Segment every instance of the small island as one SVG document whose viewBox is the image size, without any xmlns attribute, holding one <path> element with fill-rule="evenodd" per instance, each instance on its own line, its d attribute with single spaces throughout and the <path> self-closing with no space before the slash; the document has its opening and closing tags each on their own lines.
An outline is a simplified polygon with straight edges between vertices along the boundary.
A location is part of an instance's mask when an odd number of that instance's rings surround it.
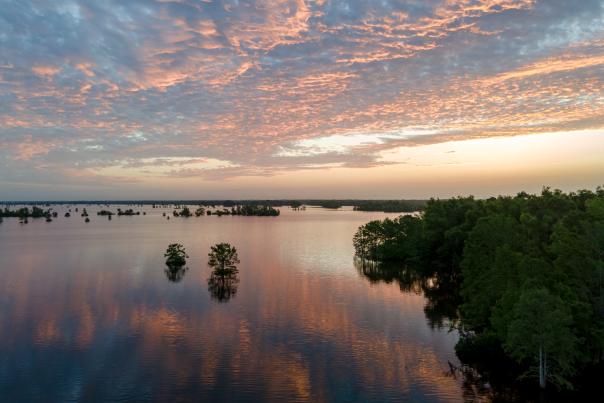
<svg viewBox="0 0 604 403">
<path fill-rule="evenodd" d="M 220 216 L 224 215 L 241 216 L 279 216 L 280 212 L 279 210 L 267 205 L 260 206 L 258 205 L 238 205 L 229 209 L 225 208 L 220 210 L 210 211 L 212 210 L 207 210 L 207 215 L 215 215 Z"/>
<path fill-rule="evenodd" d="M 34 205 L 31 209 L 28 207 L 22 207 L 16 210 L 11 210 L 7 207 L 0 211 L 0 217 L 8 217 L 19 218 L 20 220 L 24 220 L 28 218 L 46 218 L 57 217 L 56 213 L 54 213 L 49 209 L 45 210 Z"/>
</svg>

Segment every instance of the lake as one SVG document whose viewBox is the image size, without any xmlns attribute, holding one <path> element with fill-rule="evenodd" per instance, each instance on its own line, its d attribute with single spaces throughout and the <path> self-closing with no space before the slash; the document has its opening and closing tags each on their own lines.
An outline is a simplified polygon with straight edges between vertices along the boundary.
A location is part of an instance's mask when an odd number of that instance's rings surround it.
<svg viewBox="0 0 604 403">
<path fill-rule="evenodd" d="M 459 336 L 447 327 L 431 326 L 423 310 L 427 302 L 420 289 L 403 290 L 396 282 L 370 281 L 355 265 L 352 238 L 357 228 L 370 220 L 398 215 L 313 208 L 298 212 L 282 207 L 280 217 L 210 216 L 166 219 L 161 212 L 172 212 L 171 208 L 119 206 L 148 212 L 143 216 L 106 218 L 95 215 L 101 207 L 87 206 L 92 222 L 86 224 L 72 205 L 72 218 L 62 217 L 68 206 L 54 206 L 59 215 L 51 224 L 39 218 L 21 226 L 16 218 L 5 218 L 0 228 L 0 400 L 8 402 L 129 401 L 231 401 L 370 402 L 403 401 L 431 402 L 471 400 L 473 394 L 460 377 L 451 375 L 448 362 L 459 365 L 453 349 Z M 210 245 L 227 241 L 237 248 L 240 259 L 238 281 L 226 292 L 217 293 L 207 290 L 211 269 L 207 264 Z M 166 272 L 163 255 L 169 243 L 182 242 L 189 255 L 187 270 L 175 277 Z M 102 207 L 116 212 L 118 206 Z"/>
</svg>

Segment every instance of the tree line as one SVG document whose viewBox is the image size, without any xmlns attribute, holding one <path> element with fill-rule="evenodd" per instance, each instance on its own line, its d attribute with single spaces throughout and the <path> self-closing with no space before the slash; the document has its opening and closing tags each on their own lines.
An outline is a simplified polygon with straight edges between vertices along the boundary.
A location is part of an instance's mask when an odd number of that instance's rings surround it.
<svg viewBox="0 0 604 403">
<path fill-rule="evenodd" d="M 0 217 L 4 217 L 27 218 L 48 218 L 53 216 L 53 212 L 49 209 L 45 210 L 37 206 L 33 206 L 30 210 L 28 207 L 23 207 L 15 210 L 11 210 L 6 206 L 2 211 L 0 208 Z"/>
<path fill-rule="evenodd" d="M 366 201 L 361 201 L 354 205 L 354 210 L 359 211 L 371 211 L 394 212 L 414 212 L 423 210 L 425 208 L 427 201 L 425 200 L 370 200 Z"/>
<path fill-rule="evenodd" d="M 576 380 L 593 370 L 601 372 L 604 364 L 604 189 L 599 188 L 594 192 L 585 190 L 569 193 L 545 188 L 539 196 L 520 193 L 514 197 L 498 197 L 480 201 L 468 196 L 445 200 L 430 200 L 421 214 L 369 222 L 358 229 L 353 241 L 357 256 L 374 261 L 393 262 L 415 268 L 423 274 L 447 279 L 457 294 L 455 311 L 461 336 L 455 350 L 462 361 L 470 361 L 501 354 L 514 361 L 521 376 L 536 378 L 543 389 L 549 383 L 564 389 L 571 389 Z"/>
<path fill-rule="evenodd" d="M 149 205 L 153 208 L 160 208 L 173 207 L 178 210 L 187 205 L 195 205 L 199 207 L 212 208 L 222 207 L 231 208 L 239 205 L 280 207 L 289 206 L 294 210 L 304 209 L 304 206 L 317 206 L 332 209 L 337 209 L 343 206 L 353 206 L 355 210 L 362 211 L 405 212 L 419 211 L 423 209 L 428 200 L 375 200 L 353 199 L 282 199 L 270 200 L 176 200 L 168 201 L 154 200 L 112 201 L 108 200 L 92 201 L 74 201 L 52 202 L 12 201 L 2 202 L 2 204 L 13 205 L 31 205 L 36 204 L 49 206 L 54 205 L 96 205 L 101 206 L 119 205 L 140 206 Z"/>
</svg>

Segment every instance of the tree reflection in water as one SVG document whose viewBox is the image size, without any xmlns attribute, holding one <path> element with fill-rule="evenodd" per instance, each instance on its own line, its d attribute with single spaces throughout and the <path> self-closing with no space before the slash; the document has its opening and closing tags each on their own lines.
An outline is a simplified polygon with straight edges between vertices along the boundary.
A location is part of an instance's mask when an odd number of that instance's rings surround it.
<svg viewBox="0 0 604 403">
<path fill-rule="evenodd" d="M 211 275 L 208 279 L 208 290 L 212 298 L 219 302 L 227 302 L 236 295 L 238 283 L 239 283 L 237 266 L 240 262 L 238 256 L 236 248 L 227 243 L 220 243 L 211 247 L 211 251 L 208 256 L 209 256 L 208 264 L 213 270 Z"/>
<path fill-rule="evenodd" d="M 166 266 L 165 273 L 168 280 L 175 283 L 181 281 L 185 273 L 189 269 L 185 266 L 188 256 L 183 245 L 178 243 L 171 243 L 168 247 L 164 256 L 166 259 Z"/>
<path fill-rule="evenodd" d="M 180 282 L 183 278 L 185 274 L 188 269 L 189 268 L 183 265 L 168 265 L 165 269 L 165 273 L 166 277 L 170 282 L 174 282 L 175 283 Z"/>
<path fill-rule="evenodd" d="M 238 277 L 236 275 L 228 276 L 222 276 L 213 274 L 207 279 L 208 285 L 208 290 L 212 298 L 213 299 L 219 302 L 228 302 L 236 294 L 239 281 Z"/>
<path fill-rule="evenodd" d="M 433 274 L 427 275 L 430 271 L 393 263 L 382 263 L 363 259 L 355 257 L 354 264 L 359 273 L 373 284 L 383 282 L 389 284 L 396 282 L 402 292 L 423 295 L 426 299 L 424 310 L 428 325 L 433 329 L 449 328 L 451 330 L 459 329 L 459 321 L 458 308 L 460 301 L 459 294 L 455 291 L 459 288 L 454 278 L 439 277 Z M 449 361 L 446 375 L 458 379 L 462 384 L 465 401 L 487 402 L 493 400 L 493 391 L 490 386 L 474 368 L 464 364 L 458 365 Z"/>
<path fill-rule="evenodd" d="M 373 283 L 384 282 L 388 284 L 396 282 L 402 292 L 412 292 L 419 295 L 423 294 L 426 298 L 426 303 L 424 310 L 429 327 L 441 329 L 445 327 L 454 328 L 458 325 L 458 313 L 459 297 L 455 280 L 432 274 L 427 275 L 425 270 L 421 270 L 400 264 L 376 262 L 355 257 L 354 263 L 359 273 Z"/>
</svg>

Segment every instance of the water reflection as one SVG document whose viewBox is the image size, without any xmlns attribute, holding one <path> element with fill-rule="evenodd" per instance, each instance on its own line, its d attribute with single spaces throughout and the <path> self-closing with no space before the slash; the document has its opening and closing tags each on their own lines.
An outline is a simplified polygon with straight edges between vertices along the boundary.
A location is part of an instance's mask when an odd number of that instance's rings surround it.
<svg viewBox="0 0 604 403">
<path fill-rule="evenodd" d="M 459 322 L 459 316 L 458 307 L 461 302 L 457 291 L 459 288 L 454 278 L 424 274 L 431 271 L 406 266 L 401 264 L 383 263 L 365 260 L 355 257 L 355 266 L 360 274 L 366 278 L 373 284 L 383 282 L 388 284 L 396 282 L 402 292 L 407 293 L 412 292 L 425 297 L 425 304 L 423 309 L 426 320 L 431 329 L 447 329 L 452 330 L 457 329 Z M 465 401 L 480 402 L 490 402 L 493 398 L 493 392 L 490 386 L 475 369 L 467 365 L 453 363 L 448 361 L 448 369 L 444 375 L 461 382 L 463 386 L 463 396 Z"/>
<path fill-rule="evenodd" d="M 59 219 L 51 225 L 33 221 L 21 228 L 16 220 L 0 225 L 0 273 L 4 279 L 0 283 L 0 401 L 177 401 L 310 402 L 461 401 L 465 396 L 461 380 L 447 375 L 449 361 L 458 365 L 452 349 L 457 339 L 455 333 L 429 328 L 424 317 L 425 297 L 415 292 L 400 292 L 396 277 L 389 286 L 376 277 L 374 287 L 358 275 L 351 263 L 353 249 L 350 240 L 358 226 L 377 216 L 358 212 L 328 212 L 310 209 L 283 213 L 278 220 L 244 217 L 215 217 L 165 222 L 160 211 L 151 210 L 137 221 L 98 221 L 92 227 L 79 220 Z M 177 286 L 166 279 L 161 251 L 176 239 L 186 239 L 190 259 L 186 276 Z M 215 267 L 205 265 L 211 245 L 226 239 L 235 244 L 242 263 L 234 264 L 239 276 L 210 276 Z"/>
<path fill-rule="evenodd" d="M 373 284 L 383 282 L 388 284 L 396 282 L 402 292 L 412 292 L 426 297 L 426 303 L 424 307 L 424 312 L 428 323 L 431 328 L 441 329 L 446 327 L 453 328 L 458 324 L 458 314 L 459 296 L 456 291 L 458 288 L 454 279 L 433 275 L 427 275 L 420 269 L 399 264 L 375 262 L 355 257 L 355 266 L 358 272 Z"/>
<path fill-rule="evenodd" d="M 176 283 L 181 281 L 188 270 L 188 267 L 183 265 L 168 265 L 165 269 L 165 274 L 167 279 L 171 282 L 172 282 Z"/>
<path fill-rule="evenodd" d="M 236 275 L 232 276 L 222 276 L 213 274 L 207 279 L 208 285 L 208 290 L 212 298 L 213 299 L 219 302 L 227 302 L 236 295 L 239 281 L 238 277 Z"/>
</svg>

